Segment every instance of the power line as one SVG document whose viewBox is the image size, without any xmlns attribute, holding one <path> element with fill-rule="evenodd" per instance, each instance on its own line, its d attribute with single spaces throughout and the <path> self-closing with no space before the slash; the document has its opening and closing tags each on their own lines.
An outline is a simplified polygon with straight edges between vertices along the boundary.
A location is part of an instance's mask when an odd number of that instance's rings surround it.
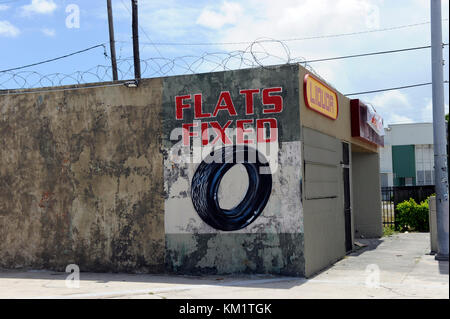
<svg viewBox="0 0 450 319">
<path fill-rule="evenodd" d="M 310 40 L 317 39 L 332 38 L 357 35 L 379 32 L 390 31 L 407 28 L 430 24 L 430 20 L 426 22 L 411 24 L 383 28 L 353 32 L 345 33 L 323 35 L 304 37 L 283 39 L 281 40 L 264 40 L 264 42 L 276 42 L 280 41 L 285 42 Z M 155 45 L 180 46 L 191 46 L 214 45 L 241 45 L 245 44 L 247 45 L 253 43 L 253 41 L 243 41 L 241 42 L 201 42 L 197 43 L 175 42 L 151 42 L 150 44 Z M 441 21 L 448 21 L 448 19 L 444 19 Z M 146 44 L 145 41 L 141 43 Z"/>
<path fill-rule="evenodd" d="M 150 43 L 161 57 L 163 57 L 161 53 L 154 43 L 142 27 L 138 24 L 139 29 L 141 30 L 150 42 Z M 131 13 L 130 9 L 126 6 L 123 0 L 121 0 L 122 6 L 127 10 L 130 15 Z M 141 43 L 143 43 L 142 41 Z"/>
<path fill-rule="evenodd" d="M 105 51 L 104 54 L 107 55 L 106 50 L 105 43 L 103 43 L 88 48 L 71 53 L 58 57 L 38 62 L 31 64 L 13 68 L 4 70 L 0 70 L 0 74 L 1 73 L 22 69 L 27 68 L 29 67 L 51 62 L 65 58 L 78 54 L 91 50 L 98 47 L 103 47 Z"/>
<path fill-rule="evenodd" d="M 419 50 L 431 48 L 431 46 L 422 46 L 420 47 L 416 47 L 400 49 L 385 51 L 379 51 L 367 53 L 365 53 L 353 55 L 342 56 L 329 58 L 316 59 L 312 60 L 304 61 L 301 63 L 307 63 L 320 62 L 334 60 L 351 58 L 367 56 L 376 55 L 395 53 L 407 51 Z M 443 43 L 443 46 L 447 46 L 449 44 L 447 43 Z"/>
<path fill-rule="evenodd" d="M 428 83 L 423 83 L 410 85 L 398 87 L 388 88 L 376 90 L 361 92 L 348 94 L 344 94 L 345 96 L 349 96 L 358 95 L 375 93 L 387 91 L 403 89 L 415 87 L 430 85 L 433 83 L 429 82 L 426 82 Z M 443 82 L 448 84 L 448 81 L 445 81 Z"/>
</svg>

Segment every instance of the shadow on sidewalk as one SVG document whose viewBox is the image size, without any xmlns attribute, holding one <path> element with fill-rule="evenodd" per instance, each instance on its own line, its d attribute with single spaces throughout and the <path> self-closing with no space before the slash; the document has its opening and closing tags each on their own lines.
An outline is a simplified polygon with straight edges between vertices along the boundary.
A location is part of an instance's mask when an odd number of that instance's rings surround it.
<svg viewBox="0 0 450 319">
<path fill-rule="evenodd" d="M 439 272 L 440 274 L 449 275 L 449 262 L 447 261 L 438 261 L 439 265 Z"/>
<path fill-rule="evenodd" d="M 300 286 L 308 281 L 303 277 L 293 277 L 264 274 L 247 274 L 209 275 L 181 275 L 165 273 L 157 274 L 144 273 L 140 274 L 122 273 L 104 273 L 80 272 L 80 280 L 98 283 L 122 282 L 139 283 L 180 285 L 197 286 L 205 285 L 253 288 L 268 288 L 273 289 L 273 285 L 276 284 L 278 289 L 289 289 Z M 0 269 L 0 279 L 20 279 L 57 281 L 64 285 L 63 281 L 70 275 L 69 273 L 46 270 L 16 269 L 17 270 Z M 263 285 L 270 284 L 266 287 Z"/>
<path fill-rule="evenodd" d="M 368 251 L 374 250 L 384 241 L 383 238 L 358 238 L 360 239 L 355 239 L 355 246 L 354 250 L 353 250 L 346 255 L 348 256 L 358 256 Z M 358 243 L 362 244 L 363 246 L 362 247 L 358 247 Z"/>
</svg>

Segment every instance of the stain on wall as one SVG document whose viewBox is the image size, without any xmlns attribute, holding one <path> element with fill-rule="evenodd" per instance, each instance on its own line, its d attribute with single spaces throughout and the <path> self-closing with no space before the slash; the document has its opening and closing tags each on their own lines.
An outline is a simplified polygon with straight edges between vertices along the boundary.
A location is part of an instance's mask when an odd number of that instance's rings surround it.
<svg viewBox="0 0 450 319">
<path fill-rule="evenodd" d="M 0 256 L 0 268 L 41 268 L 64 270 L 68 264 L 75 263 L 84 271 L 163 272 L 216 274 L 223 273 L 268 273 L 303 276 L 305 267 L 304 254 L 303 209 L 301 199 L 302 162 L 300 129 L 298 64 L 273 67 L 142 80 L 138 88 L 116 87 L 101 87 L 49 92 L 39 90 L 0 96 Z M 267 191 L 268 197 L 250 210 L 250 222 L 225 230 L 206 222 L 199 214 L 199 207 L 194 207 L 192 181 L 199 165 L 212 150 L 212 145 L 223 147 L 236 145 L 239 124 L 246 132 L 261 126 L 261 135 L 255 131 L 241 137 L 267 157 L 271 181 L 260 190 Z M 245 174 L 237 170 L 231 170 L 212 197 L 222 211 L 232 211 L 237 190 L 249 189 L 259 180 L 250 178 L 246 185 L 238 189 L 234 183 Z M 200 130 L 206 122 L 208 127 L 202 150 L 199 161 L 174 161 L 193 154 L 192 125 L 196 120 Z M 187 148 L 183 143 L 186 131 L 189 142 Z"/>
<path fill-rule="evenodd" d="M 40 92 L 0 96 L 0 230 L 0 268 L 44 268 L 64 270 L 67 264 L 76 263 L 84 271 L 162 272 L 164 262 L 164 215 L 162 155 L 160 151 L 161 139 L 161 104 L 162 84 L 160 79 L 143 80 L 138 89 L 119 87 L 103 87 L 55 92 Z"/>
<path fill-rule="evenodd" d="M 270 273 L 292 275 L 302 275 L 304 271 L 303 240 L 303 213 L 300 190 L 300 184 L 302 168 L 301 156 L 298 73 L 298 65 L 290 65 L 264 69 L 254 69 L 165 78 L 162 103 L 163 115 L 164 177 L 166 195 L 165 202 L 166 270 L 178 273 L 207 273 L 211 274 L 234 273 Z M 211 189 L 192 188 L 201 162 L 205 161 L 214 146 L 219 150 L 224 147 L 229 148 L 239 144 L 236 129 L 241 121 L 246 121 L 245 129 L 256 128 L 261 119 L 271 121 L 270 126 L 265 126 L 264 137 L 271 141 L 270 158 L 277 163 L 270 165 L 271 179 L 268 201 L 262 206 L 262 211 L 251 222 L 235 228 L 211 223 L 200 214 L 201 206 L 193 200 L 197 192 L 209 193 L 210 201 L 203 201 L 201 205 L 209 205 L 205 211 L 214 209 L 214 215 L 221 211 L 228 215 L 236 213 L 231 208 L 223 209 L 213 198 L 218 195 Z M 234 170 L 227 185 L 223 186 L 218 175 L 212 180 L 219 179 L 222 201 L 226 202 L 226 196 L 235 196 L 233 190 L 238 187 L 233 181 L 237 181 L 242 173 L 238 170 Z M 259 142 L 244 144 L 262 150 L 268 145 L 256 133 L 247 139 Z M 199 156 L 195 155 L 199 144 L 204 152 Z M 213 128 L 211 137 L 209 130 L 201 131 L 204 127 Z M 221 132 L 214 127 L 230 129 Z M 204 187 L 208 188 L 207 180 L 204 176 Z M 258 180 L 249 177 L 250 184 Z M 282 100 L 282 109 L 277 103 Z M 277 139 L 271 140 L 274 133 Z"/>
</svg>

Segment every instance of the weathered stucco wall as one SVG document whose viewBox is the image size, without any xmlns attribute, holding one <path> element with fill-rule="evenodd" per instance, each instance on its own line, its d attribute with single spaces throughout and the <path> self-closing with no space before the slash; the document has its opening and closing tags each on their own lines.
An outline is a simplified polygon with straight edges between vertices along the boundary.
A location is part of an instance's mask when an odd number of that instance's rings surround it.
<svg viewBox="0 0 450 319">
<path fill-rule="evenodd" d="M 292 65 L 264 69 L 254 69 L 187 76 L 164 78 L 163 108 L 164 116 L 164 147 L 166 151 L 164 160 L 165 188 L 167 196 L 165 200 L 166 266 L 169 271 L 181 273 L 232 273 L 241 272 L 304 275 L 303 236 L 303 212 L 300 192 L 301 174 L 302 170 L 298 94 L 298 65 Z M 251 224 L 236 230 L 225 230 L 206 224 L 199 215 L 198 208 L 193 206 L 193 197 L 197 197 L 197 190 L 193 190 L 193 179 L 200 166 L 200 162 L 207 157 L 211 146 L 226 147 L 227 143 L 214 142 L 214 131 L 211 139 L 208 134 L 204 147 L 205 151 L 199 160 L 177 162 L 169 155 L 174 154 L 194 155 L 194 137 L 188 146 L 181 144 L 183 133 L 173 134 L 185 124 L 191 124 L 196 120 L 200 121 L 197 128 L 206 123 L 217 122 L 222 128 L 228 123 L 230 143 L 236 145 L 236 129 L 238 121 L 248 120 L 246 129 L 256 129 L 256 121 L 261 119 L 273 119 L 277 124 L 277 138 L 272 143 L 248 143 L 252 147 L 257 147 L 258 151 L 270 144 L 274 147 L 272 155 L 277 163 L 271 167 L 271 185 L 270 196 L 261 213 Z M 223 202 L 240 195 L 239 188 L 243 198 L 246 187 L 241 189 L 240 175 L 245 174 L 245 169 L 225 175 L 220 187 Z M 263 89 L 276 88 L 271 95 L 282 98 L 283 107 L 277 112 L 266 112 L 277 108 L 264 97 Z M 253 110 L 248 113 L 246 96 L 240 91 L 249 89 L 256 90 L 253 96 Z M 176 108 L 176 96 L 187 97 L 180 104 L 184 104 L 177 120 Z M 201 112 L 195 113 L 195 95 L 201 95 Z M 228 102 L 219 98 L 223 92 L 228 92 L 231 98 Z M 219 112 L 214 112 L 217 106 L 223 106 Z M 250 138 L 253 142 L 258 138 L 254 135 Z M 193 132 L 193 128 L 189 127 L 189 132 Z"/>
<path fill-rule="evenodd" d="M 128 88 L 122 85 L 55 91 L 37 90 L 0 95 L 0 267 L 13 268 L 22 267 L 64 270 L 68 264 L 75 263 L 84 271 L 168 272 L 213 274 L 242 272 L 308 275 L 326 266 L 344 254 L 342 195 L 340 163 L 340 140 L 345 140 L 362 149 L 361 142 L 350 138 L 350 116 L 347 99 L 339 94 L 339 119 L 334 122 L 306 108 L 303 99 L 302 81 L 306 71 L 297 64 L 272 67 L 142 80 L 137 88 Z M 229 154 L 245 154 L 245 160 L 228 162 Z M 213 149 L 223 162 L 209 162 Z M 315 131 L 309 138 L 302 137 L 301 123 L 305 132 Z M 302 187 L 303 177 L 309 178 L 307 187 Z M 258 157 L 258 161 L 251 162 L 250 153 Z M 364 146 L 364 150 L 375 152 L 373 148 Z"/>
<path fill-rule="evenodd" d="M 125 86 L 88 88 L 55 92 L 36 92 L 0 96 L 0 267 L 15 268 L 20 267 L 47 268 L 64 270 L 67 264 L 75 263 L 84 271 L 163 271 L 164 257 L 164 215 L 162 155 L 160 151 L 161 139 L 161 106 L 162 86 L 161 79 L 144 80 L 137 90 Z"/>
</svg>

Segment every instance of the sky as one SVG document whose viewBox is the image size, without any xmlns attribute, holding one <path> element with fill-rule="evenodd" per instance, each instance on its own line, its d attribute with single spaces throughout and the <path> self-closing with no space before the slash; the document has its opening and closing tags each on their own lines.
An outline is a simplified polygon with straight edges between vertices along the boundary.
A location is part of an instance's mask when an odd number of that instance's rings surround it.
<svg viewBox="0 0 450 319">
<path fill-rule="evenodd" d="M 266 65 L 415 47 L 431 45 L 429 0 L 229 0 L 225 1 L 185 0 L 139 0 L 139 35 L 143 77 L 147 77 L 223 70 L 223 62 L 229 69 L 249 66 L 240 64 L 243 50 L 245 59 L 252 59 L 251 50 L 256 58 L 248 63 Z M 0 88 L 35 87 L 78 82 L 91 82 L 111 80 L 109 41 L 106 0 L 0 0 L 0 71 L 61 56 L 100 44 L 104 45 L 67 58 L 15 71 L 15 76 L 0 72 Z M 412 51 L 323 62 L 309 63 L 309 67 L 340 92 L 345 94 L 431 82 L 431 49 Z M 391 123 L 432 122 L 432 104 L 431 85 L 406 89 L 396 90 L 355 96 L 372 105 L 384 119 L 385 126 Z M 119 60 L 120 79 L 132 78 L 131 8 L 130 0 L 112 0 L 117 55 Z M 442 0 L 443 43 L 449 43 L 449 0 Z M 443 49 L 445 63 L 444 79 L 449 80 L 449 46 Z M 448 114 L 448 84 L 445 84 L 445 107 Z M 211 43 L 207 45 L 173 45 L 175 43 Z M 355 35 L 328 37 L 332 35 L 363 32 Z M 409 26 L 386 31 L 375 31 L 405 25 Z M 284 40 L 279 42 L 266 42 L 267 39 Z"/>
</svg>

